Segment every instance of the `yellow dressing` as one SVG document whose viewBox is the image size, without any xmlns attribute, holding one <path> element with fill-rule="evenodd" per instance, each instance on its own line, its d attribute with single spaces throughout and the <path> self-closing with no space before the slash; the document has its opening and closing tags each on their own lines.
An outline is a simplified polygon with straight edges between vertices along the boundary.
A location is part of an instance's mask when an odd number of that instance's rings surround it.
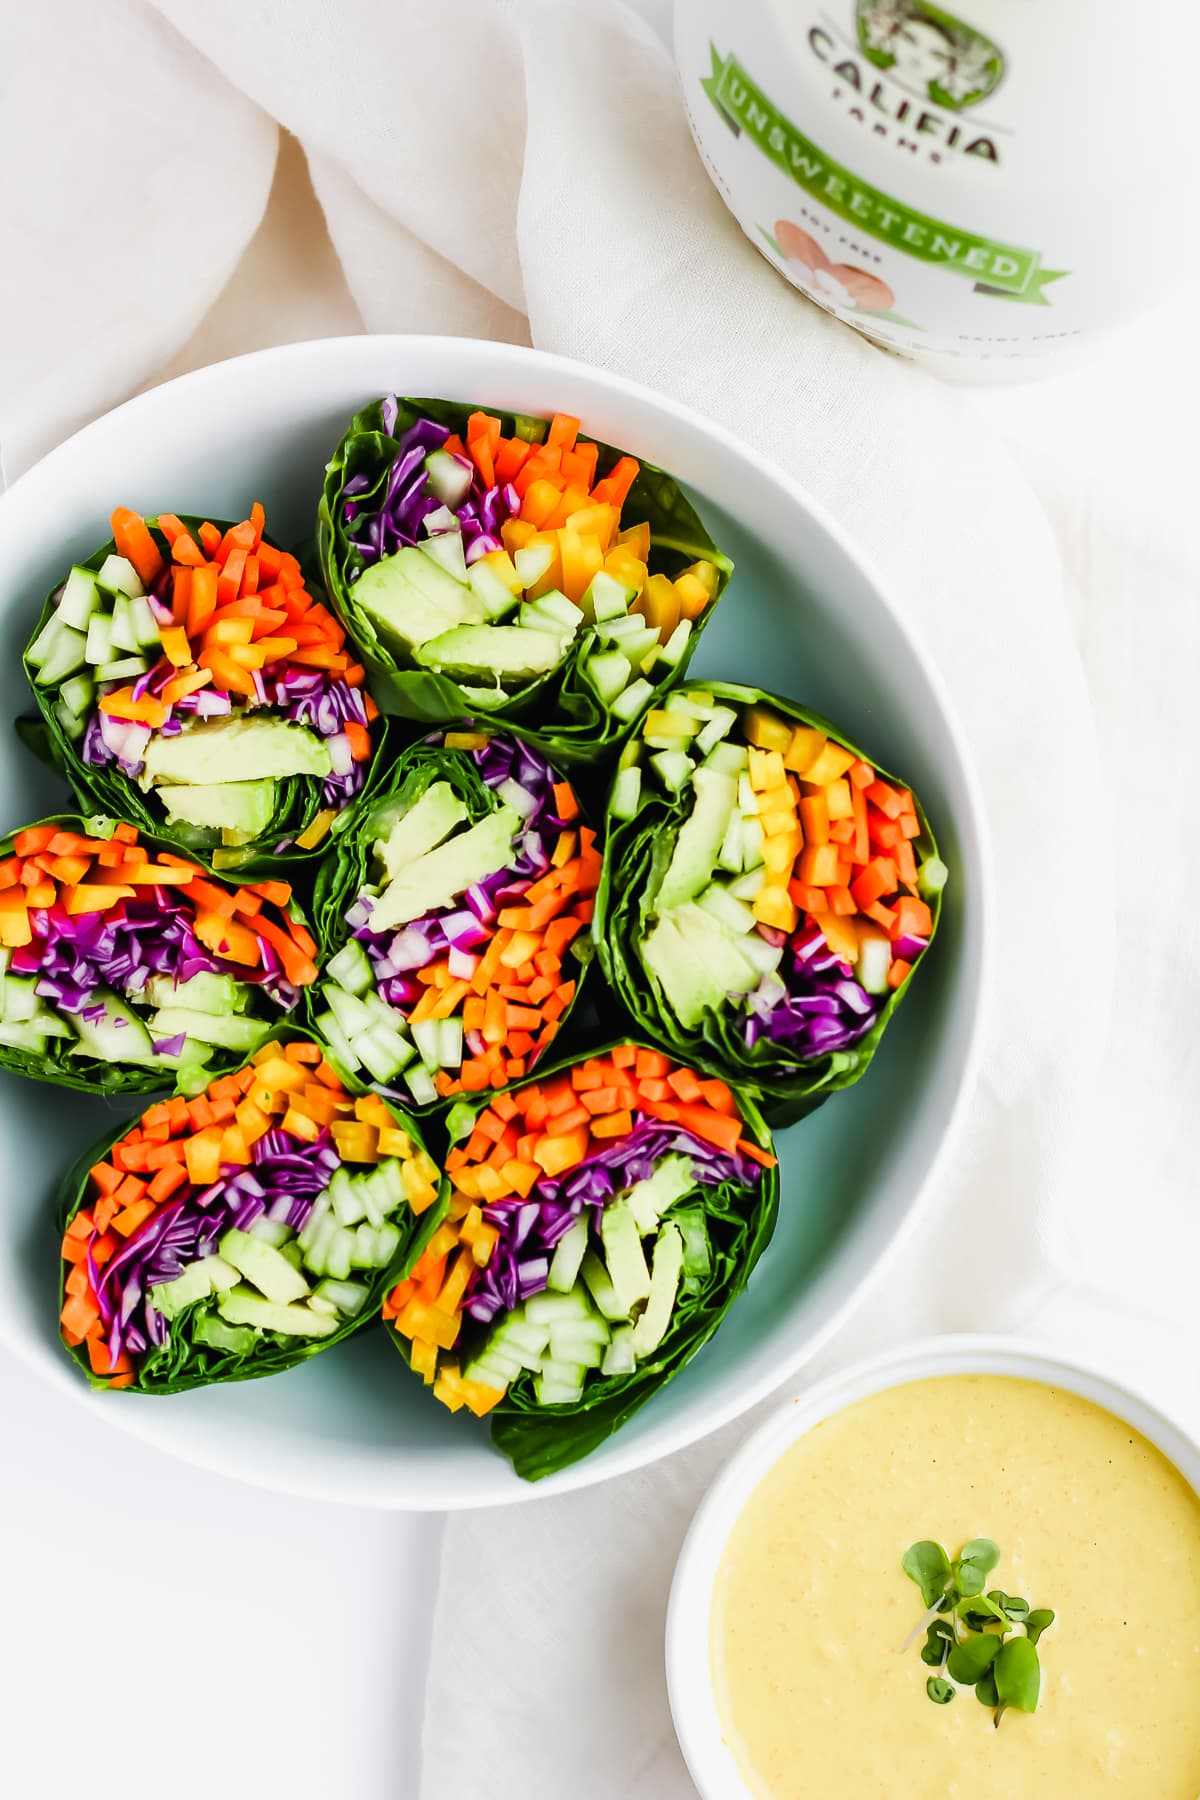
<svg viewBox="0 0 1200 1800">
<path fill-rule="evenodd" d="M 995 1800 L 1042 1793 L 1049 1799 L 1197 1800 L 1200 1790 L 1200 1500 L 1172 1464 L 1130 1427 L 1076 1395 L 1033 1382 L 992 1376 L 955 1376 L 918 1382 L 870 1397 L 812 1430 L 785 1454 L 756 1489 L 735 1525 L 719 1567 L 712 1613 L 712 1671 L 723 1728 L 752 1792 L 766 1800 L 904 1800 L 919 1795 Z M 1007 1712 L 999 1728 L 968 1688 L 942 1707 L 927 1699 L 919 1638 L 901 1655 L 902 1643 L 925 1609 L 919 1590 L 899 1568 L 906 1547 L 922 1537 L 940 1540 L 952 1556 L 975 1535 L 994 1538 L 1002 1556 L 988 1583 L 1057 1613 L 1041 1642 L 1042 1695 L 1035 1715 Z"/>
</svg>

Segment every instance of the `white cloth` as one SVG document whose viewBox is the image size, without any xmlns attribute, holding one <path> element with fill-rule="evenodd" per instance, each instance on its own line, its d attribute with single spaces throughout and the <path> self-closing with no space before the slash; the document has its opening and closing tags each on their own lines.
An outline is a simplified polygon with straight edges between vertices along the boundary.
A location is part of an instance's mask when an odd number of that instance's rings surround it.
<svg viewBox="0 0 1200 1800">
<path fill-rule="evenodd" d="M 819 1363 L 922 1329 L 1027 1329 L 1113 1350 L 1167 1398 L 1190 1400 L 1197 1366 L 1188 1287 L 1200 1247 L 1183 1081 L 1194 1091 L 1196 845 L 1190 827 L 1200 629 L 1188 599 L 1197 571 L 1179 394 L 1195 393 L 1197 350 L 1181 311 L 1111 350 L 1104 365 L 1030 389 L 970 396 L 877 352 L 790 292 L 731 223 L 690 144 L 663 41 L 620 0 L 342 0 L 335 8 L 312 0 L 48 0 L 0 15 L 0 438 L 10 476 L 67 430 L 169 368 L 359 319 L 366 328 L 445 330 L 531 341 L 640 378 L 708 412 L 785 465 L 840 518 L 879 564 L 956 700 L 981 776 L 997 860 L 999 981 L 968 1126 L 920 1229 Z M 675 1548 L 707 1478 L 747 1421 L 668 1463 L 588 1493 L 450 1522 L 427 1701 L 422 1800 L 639 1796 L 671 1800 L 692 1792 L 672 1740 L 660 1664 L 663 1608 Z M 318 237 L 294 149 L 284 152 L 274 190 L 309 226 L 300 252 L 271 213 L 239 269 L 270 192 L 281 124 L 301 142 L 329 234 Z M 54 98 L 20 70 L 53 70 Z"/>
</svg>

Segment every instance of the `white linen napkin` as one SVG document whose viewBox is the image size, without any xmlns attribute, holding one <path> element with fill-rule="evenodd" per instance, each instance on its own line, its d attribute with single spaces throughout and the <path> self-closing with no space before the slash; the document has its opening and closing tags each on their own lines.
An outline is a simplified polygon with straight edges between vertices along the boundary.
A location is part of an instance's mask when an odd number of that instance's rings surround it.
<svg viewBox="0 0 1200 1800">
<path fill-rule="evenodd" d="M 1180 1333 L 1197 1235 L 1187 1204 L 1195 1191 L 1169 1077 L 1187 1058 L 1196 956 L 1190 900 L 1198 865 L 1188 824 L 1195 745 L 1187 682 L 1197 669 L 1196 623 L 1178 619 L 1179 595 L 1195 556 L 1174 525 L 1187 494 L 1169 446 L 1126 441 L 1104 462 L 1104 403 L 1086 383 L 974 400 L 873 349 L 795 297 L 743 239 L 710 186 L 686 132 L 670 59 L 659 36 L 618 0 L 340 0 L 108 0 L 48 0 L 0 15 L 0 434 L 11 475 L 69 429 L 204 344 L 206 309 L 229 281 L 265 210 L 282 125 L 300 140 L 349 294 L 366 328 L 444 330 L 531 341 L 644 380 L 710 413 L 781 463 L 832 510 L 875 558 L 954 696 L 981 775 L 996 855 L 999 971 L 981 1078 L 962 1140 L 922 1226 L 820 1364 L 917 1330 L 989 1326 L 1118 1338 L 1152 1377 L 1170 1349 L 1177 1377 L 1195 1368 Z M 580 1495 L 450 1522 L 427 1705 L 422 1799 L 690 1794 L 665 1713 L 660 1634 L 670 1566 L 688 1514 L 745 1421 L 664 1465 Z M 323 316 L 293 258 L 272 265 L 256 239 L 257 268 L 287 269 L 270 316 L 245 299 L 246 337 L 220 349 L 303 335 Z M 1073 585 L 1066 610 L 1050 528 L 988 414 L 1050 497 Z M 1099 757 L 1075 636 L 1080 638 L 1103 710 L 1106 757 Z M 1145 367 L 1122 372 L 1120 392 L 1149 419 Z M 1118 530 L 1140 469 L 1153 475 L 1128 540 Z M 1169 1272 L 1145 1223 L 1153 1200 L 1173 1237 Z M 1143 1229 L 1127 1232 L 1124 1193 L 1135 1174 Z M 1116 966 L 1120 1032 L 1104 1036 Z M 53 101 L 22 69 L 53 69 Z M 313 283 L 331 252 L 313 243 Z"/>
</svg>

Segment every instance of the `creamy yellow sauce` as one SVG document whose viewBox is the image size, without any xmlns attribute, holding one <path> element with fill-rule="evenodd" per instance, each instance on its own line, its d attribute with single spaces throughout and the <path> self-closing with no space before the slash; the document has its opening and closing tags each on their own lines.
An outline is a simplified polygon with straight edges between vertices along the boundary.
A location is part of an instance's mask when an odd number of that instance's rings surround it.
<svg viewBox="0 0 1200 1800">
<path fill-rule="evenodd" d="M 1173 1465 L 1129 1426 L 1075 1395 L 1035 1383 L 1000 1377 L 958 1376 L 921 1381 L 868 1398 L 811 1431 L 786 1453 L 754 1492 L 734 1527 L 719 1568 L 712 1614 L 712 1670 L 723 1728 L 752 1792 L 766 1800 L 938 1800 L 959 1795 L 974 1800 L 1083 1800 L 1118 1794 L 1136 1800 L 1196 1800 L 1200 1792 L 1200 1501 Z M 952 1556 L 974 1535 L 995 1539 L 1002 1559 L 988 1582 L 1058 1615 L 1041 1641 L 1042 1687 L 1036 1714 L 1006 1713 L 999 1727 L 969 1688 L 941 1707 L 927 1699 L 919 1639 L 902 1654 L 900 1646 L 925 1609 L 919 1591 L 899 1568 L 905 1548 L 920 1538 L 940 1540 Z"/>
</svg>

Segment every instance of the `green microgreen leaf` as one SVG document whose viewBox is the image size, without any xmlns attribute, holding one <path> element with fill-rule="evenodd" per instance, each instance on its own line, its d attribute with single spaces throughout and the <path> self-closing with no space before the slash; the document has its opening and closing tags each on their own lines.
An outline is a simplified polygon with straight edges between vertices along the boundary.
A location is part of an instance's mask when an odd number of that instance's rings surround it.
<svg viewBox="0 0 1200 1800">
<path fill-rule="evenodd" d="M 1052 1609 L 1036 1609 L 1029 1612 L 1025 1620 L 1025 1627 L 1028 1640 L 1036 1646 L 1042 1634 L 1053 1624 L 1056 1615 Z"/>
<path fill-rule="evenodd" d="M 957 1644 L 950 1652 L 946 1667 L 950 1677 L 960 1685 L 973 1686 L 990 1670 L 1002 1646 L 1002 1640 L 996 1635 L 979 1635 L 970 1637 Z"/>
<path fill-rule="evenodd" d="M 927 1628 L 926 1642 L 921 1651 L 922 1660 L 929 1666 L 941 1667 L 956 1642 L 953 1628 L 946 1622 L 939 1619 Z"/>
<path fill-rule="evenodd" d="M 946 1592 L 951 1580 L 951 1563 L 946 1551 L 942 1545 L 931 1540 L 922 1540 L 911 1545 L 902 1558 L 902 1570 L 920 1587 L 926 1607 L 935 1605 Z"/>
<path fill-rule="evenodd" d="M 979 1595 L 966 1598 L 959 1602 L 956 1610 L 959 1621 L 971 1632 L 982 1632 L 995 1623 L 1007 1625 L 1006 1614 L 990 1597 Z"/>
<path fill-rule="evenodd" d="M 1027 1601 L 1019 1596 L 1012 1596 L 999 1589 L 988 1590 L 987 1598 L 1001 1608 L 1007 1617 L 1014 1622 L 1022 1622 L 1027 1618 L 1030 1609 Z"/>
<path fill-rule="evenodd" d="M 995 1708 L 998 1704 L 998 1696 L 993 1669 L 989 1669 L 975 1684 L 975 1693 L 978 1701 L 989 1708 Z"/>
<path fill-rule="evenodd" d="M 939 1677 L 930 1677 L 926 1683 L 926 1691 L 929 1699 L 938 1705 L 945 1705 L 953 1700 L 956 1690 L 951 1682 Z"/>
<path fill-rule="evenodd" d="M 958 1559 L 960 1563 L 970 1563 L 982 1568 L 985 1573 L 990 1573 L 997 1565 L 1000 1559 L 999 1547 L 991 1540 L 984 1537 L 969 1540 L 962 1546 Z"/>
<path fill-rule="evenodd" d="M 1036 1712 L 1040 1690 L 1040 1662 L 1036 1648 L 1028 1637 L 1015 1636 L 1005 1640 L 995 1660 L 994 1670 L 997 1693 L 1001 1707 L 1012 1707 L 1027 1713 Z"/>
</svg>

